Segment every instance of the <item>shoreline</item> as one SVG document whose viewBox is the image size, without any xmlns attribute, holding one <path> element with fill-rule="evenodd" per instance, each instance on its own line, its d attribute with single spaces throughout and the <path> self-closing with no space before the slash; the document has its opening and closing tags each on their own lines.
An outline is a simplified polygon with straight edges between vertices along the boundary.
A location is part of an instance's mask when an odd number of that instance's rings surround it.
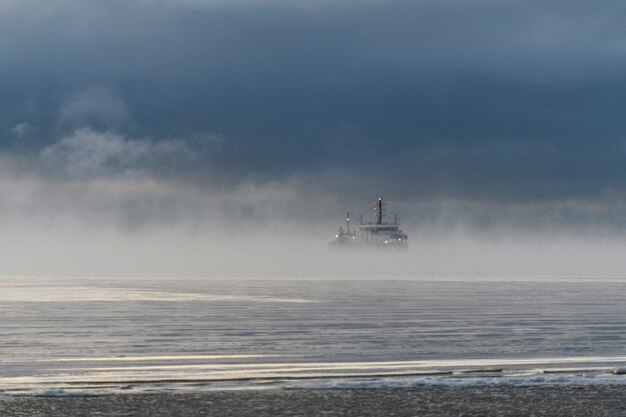
<svg viewBox="0 0 626 417">
<path fill-rule="evenodd" d="M 314 389 L 230 390 L 202 392 L 111 394 L 97 396 L 49 397 L 0 395 L 0 416 L 89 416 L 94 415 L 147 417 L 172 416 L 236 416 L 249 417 L 292 416 L 416 416 L 426 417 L 453 416 L 591 416 L 595 415 L 610 416 L 626 415 L 626 385 L 588 385 L 477 386 L 449 387 L 435 386 L 423 386 L 406 388 Z"/>
</svg>

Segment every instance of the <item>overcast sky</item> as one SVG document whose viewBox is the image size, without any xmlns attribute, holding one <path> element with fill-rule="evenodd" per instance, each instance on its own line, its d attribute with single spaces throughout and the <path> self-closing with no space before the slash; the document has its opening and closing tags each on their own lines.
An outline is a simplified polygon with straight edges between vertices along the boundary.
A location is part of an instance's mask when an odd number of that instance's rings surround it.
<svg viewBox="0 0 626 417">
<path fill-rule="evenodd" d="M 0 138 L 3 200 L 0 209 L 28 217 L 50 211 L 76 217 L 106 213 L 125 225 L 137 225 L 149 217 L 161 221 L 220 210 L 260 218 L 277 215 L 300 217 L 307 209 L 317 214 L 368 207 L 370 199 L 382 193 L 402 207 L 404 217 L 417 223 L 455 202 L 447 216 L 471 216 L 474 224 L 506 222 L 539 229 L 547 222 L 624 227 L 626 186 L 626 3 L 602 0 L 592 2 L 480 0 L 385 1 L 189 0 L 6 0 L 0 3 Z M 283 203 L 292 206 L 276 214 L 272 208 Z M 409 208 L 416 202 L 434 207 Z"/>
</svg>

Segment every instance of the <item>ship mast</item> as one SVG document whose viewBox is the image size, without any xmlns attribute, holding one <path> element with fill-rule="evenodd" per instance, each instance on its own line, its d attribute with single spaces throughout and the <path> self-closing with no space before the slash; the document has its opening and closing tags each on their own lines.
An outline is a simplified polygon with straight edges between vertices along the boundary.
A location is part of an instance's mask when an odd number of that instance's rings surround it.
<svg viewBox="0 0 626 417">
<path fill-rule="evenodd" d="M 382 225 L 383 213 L 383 206 L 382 197 L 379 197 L 378 201 L 377 214 L 377 223 L 378 225 Z"/>
</svg>

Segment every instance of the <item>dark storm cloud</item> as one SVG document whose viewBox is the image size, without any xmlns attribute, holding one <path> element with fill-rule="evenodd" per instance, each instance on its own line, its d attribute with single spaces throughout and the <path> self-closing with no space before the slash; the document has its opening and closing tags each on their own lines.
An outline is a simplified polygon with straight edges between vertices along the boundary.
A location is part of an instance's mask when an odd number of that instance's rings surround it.
<svg viewBox="0 0 626 417">
<path fill-rule="evenodd" d="M 386 191 L 405 199 L 447 198 L 510 202 L 621 197 L 626 183 L 625 153 L 626 111 L 626 6 L 618 1 L 579 2 L 551 1 L 300 1 L 176 1 L 140 0 L 122 1 L 6 1 L 0 7 L 0 126 L 4 151 L 36 156 L 37 163 L 56 161 L 65 175 L 76 165 L 77 131 L 112 139 L 88 150 L 100 168 L 134 163 L 158 152 L 158 163 L 150 163 L 150 175 L 172 175 L 194 184 L 241 184 L 246 181 L 279 181 L 295 177 L 326 180 L 323 187 L 334 193 L 350 190 L 359 198 Z M 167 160 L 160 144 L 179 143 L 188 153 L 199 147 L 196 158 Z M 333 181 L 328 173 L 349 172 L 345 179 Z M 135 154 L 114 153 L 129 145 Z M 93 156 L 101 149 L 105 157 Z"/>
</svg>

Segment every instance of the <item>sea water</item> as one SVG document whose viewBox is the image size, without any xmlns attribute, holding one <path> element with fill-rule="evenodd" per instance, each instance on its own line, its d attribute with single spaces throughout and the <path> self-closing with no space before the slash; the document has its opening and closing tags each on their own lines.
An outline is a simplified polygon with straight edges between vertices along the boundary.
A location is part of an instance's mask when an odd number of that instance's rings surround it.
<svg viewBox="0 0 626 417">
<path fill-rule="evenodd" d="M 531 280 L 464 278 L 435 279 L 406 276 L 345 277 L 278 277 L 205 277 L 183 278 L 164 277 L 0 278 L 0 391 L 7 393 L 63 393 L 80 392 L 213 389 L 288 386 L 318 387 L 385 386 L 431 383 L 490 383 L 598 381 L 626 382 L 626 377 L 609 373 L 626 362 L 626 280 L 536 278 Z"/>
</svg>

